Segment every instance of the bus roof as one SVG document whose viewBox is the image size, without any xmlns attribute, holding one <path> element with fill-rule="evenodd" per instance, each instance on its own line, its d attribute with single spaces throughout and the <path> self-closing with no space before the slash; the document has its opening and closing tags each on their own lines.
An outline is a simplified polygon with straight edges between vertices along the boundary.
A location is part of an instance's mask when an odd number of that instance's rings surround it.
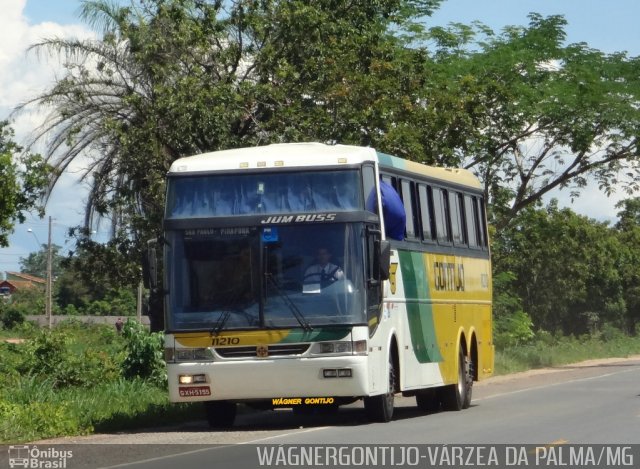
<svg viewBox="0 0 640 469">
<path fill-rule="evenodd" d="M 172 164 L 169 173 L 196 172 L 201 172 L 221 170 L 267 168 L 321 166 L 325 165 L 354 164 L 376 160 L 376 152 L 372 148 L 342 145 L 327 145 L 319 143 L 286 143 L 227 150 L 212 152 L 179 159 Z"/>
<path fill-rule="evenodd" d="M 329 145 L 311 142 L 313 143 L 285 143 L 210 152 L 183 158 L 174 161 L 169 170 L 169 174 L 199 173 L 220 171 L 263 168 L 312 167 L 346 164 L 351 165 L 369 161 L 378 161 L 380 166 L 418 174 L 432 178 L 473 187 L 481 188 L 479 181 L 470 171 L 464 169 L 432 167 L 378 152 L 370 147 L 343 145 Z"/>
<path fill-rule="evenodd" d="M 448 168 L 429 166 L 416 162 L 399 158 L 394 156 L 378 152 L 378 159 L 380 167 L 385 168 L 391 168 L 412 173 L 416 173 L 431 178 L 454 183 L 481 189 L 482 186 L 477 178 L 471 171 L 460 168 Z"/>
</svg>

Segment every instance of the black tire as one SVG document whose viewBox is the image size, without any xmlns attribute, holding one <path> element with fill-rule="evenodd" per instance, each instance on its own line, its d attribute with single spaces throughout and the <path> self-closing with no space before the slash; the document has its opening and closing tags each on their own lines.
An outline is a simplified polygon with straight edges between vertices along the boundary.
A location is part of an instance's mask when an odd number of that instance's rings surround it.
<svg viewBox="0 0 640 469">
<path fill-rule="evenodd" d="M 421 411 L 426 412 L 437 412 L 440 408 L 440 402 L 435 388 L 434 388 L 417 391 L 415 397 L 417 406 Z"/>
<path fill-rule="evenodd" d="M 387 393 L 380 395 L 368 397 L 364 398 L 364 403 L 365 411 L 370 420 L 376 422 L 387 422 L 392 419 L 394 410 L 394 400 L 396 385 L 396 377 L 395 368 L 392 356 L 389 356 L 389 376 Z"/>
<path fill-rule="evenodd" d="M 472 394 L 473 376 L 469 360 L 460 348 L 458 360 L 458 378 L 456 384 L 445 386 L 438 390 L 439 398 L 442 405 L 445 410 L 453 411 L 457 411 L 468 408 L 470 406 Z"/>
<path fill-rule="evenodd" d="M 204 402 L 206 417 L 210 428 L 224 429 L 232 427 L 236 416 L 237 407 L 236 403 L 227 401 L 207 401 Z"/>
</svg>

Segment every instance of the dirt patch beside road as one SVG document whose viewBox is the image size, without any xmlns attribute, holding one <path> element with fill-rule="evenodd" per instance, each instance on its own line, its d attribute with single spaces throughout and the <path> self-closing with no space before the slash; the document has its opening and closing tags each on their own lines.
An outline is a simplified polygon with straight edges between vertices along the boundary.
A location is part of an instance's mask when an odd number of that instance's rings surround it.
<svg viewBox="0 0 640 469">
<path fill-rule="evenodd" d="M 4 342 L 16 344 L 24 343 L 25 341 L 25 339 L 17 338 L 8 338 L 6 339 L 0 339 L 4 341 Z"/>
</svg>

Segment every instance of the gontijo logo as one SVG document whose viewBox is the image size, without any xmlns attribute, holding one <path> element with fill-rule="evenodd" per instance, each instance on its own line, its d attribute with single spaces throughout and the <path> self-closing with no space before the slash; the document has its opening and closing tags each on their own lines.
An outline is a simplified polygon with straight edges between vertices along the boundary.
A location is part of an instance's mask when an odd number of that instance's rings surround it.
<svg viewBox="0 0 640 469">
<path fill-rule="evenodd" d="M 281 398 L 272 398 L 272 406 L 276 407 L 281 406 L 287 406 L 310 405 L 332 405 L 335 401 L 333 397 L 318 397 L 296 398 Z"/>
<path fill-rule="evenodd" d="M 67 467 L 67 460 L 73 458 L 73 452 L 70 450 L 59 450 L 51 447 L 44 449 L 40 449 L 36 446 L 31 447 L 28 445 L 13 445 L 8 447 L 9 459 L 9 464 L 11 468 L 17 467 L 45 469 L 63 469 Z"/>
</svg>

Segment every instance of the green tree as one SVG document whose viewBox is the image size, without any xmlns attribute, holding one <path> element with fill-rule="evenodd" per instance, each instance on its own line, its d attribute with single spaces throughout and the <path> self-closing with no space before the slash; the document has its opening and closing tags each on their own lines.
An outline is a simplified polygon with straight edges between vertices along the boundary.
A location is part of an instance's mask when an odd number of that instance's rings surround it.
<svg viewBox="0 0 640 469">
<path fill-rule="evenodd" d="M 640 321 L 640 197 L 620 201 L 617 207 L 621 210 L 618 214 L 619 220 L 615 227 L 618 231 L 618 237 L 622 246 L 622 254 L 619 263 L 620 274 L 622 278 L 623 295 L 627 311 L 626 324 L 628 332 L 632 334 L 638 334 L 637 325 Z"/>
<path fill-rule="evenodd" d="M 43 278 L 47 278 L 47 268 L 48 246 L 43 244 L 40 251 L 31 253 L 25 258 L 20 258 L 19 261 L 21 272 L 29 274 Z M 60 276 L 63 271 L 62 262 L 65 257 L 60 254 L 61 246 L 54 244 L 51 245 L 52 265 L 52 274 L 54 279 Z"/>
<path fill-rule="evenodd" d="M 37 202 L 43 197 L 48 184 L 48 168 L 39 155 L 26 154 L 19 158 L 22 148 L 13 141 L 14 134 L 13 130 L 9 125 L 8 121 L 0 121 L 0 246 L 8 246 L 8 236 L 12 231 L 16 222 L 25 222 L 24 211 L 38 210 L 41 216 L 43 213 L 42 209 Z"/>
<path fill-rule="evenodd" d="M 494 240 L 494 277 L 500 278 L 500 272 L 510 272 L 514 276 L 507 291 L 521 300 L 522 309 L 530 315 L 536 327 L 552 332 L 559 332 L 567 334 L 580 334 L 592 332 L 606 323 L 622 327 L 625 315 L 625 306 L 618 263 L 621 253 L 621 247 L 613 229 L 606 224 L 576 214 L 568 209 L 558 209 L 555 202 L 544 208 L 528 208 L 522 211 L 510 227 L 500 232 Z"/>
<path fill-rule="evenodd" d="M 56 300 L 62 310 L 72 304 L 74 310 L 88 314 L 113 315 L 135 315 L 136 307 L 135 287 L 128 285 L 129 278 L 140 278 L 140 270 L 137 264 L 126 257 L 126 253 L 113 249 L 113 241 L 105 245 L 93 242 L 87 236 L 77 234 L 76 241 L 77 250 L 71 252 L 62 262 L 64 273 L 56 280 Z M 76 235 L 78 230 L 72 229 L 71 234 Z M 123 241 L 120 246 L 126 246 Z"/>
<path fill-rule="evenodd" d="M 67 268 L 62 275 L 58 277 L 55 283 L 55 294 L 56 302 L 63 311 L 78 312 L 82 312 L 86 307 L 94 298 L 90 289 L 87 285 L 74 270 Z"/>
<path fill-rule="evenodd" d="M 500 35 L 482 25 L 469 26 L 458 25 L 430 30 L 439 47 L 436 56 L 438 78 L 431 94 L 434 110 L 450 123 L 445 126 L 457 137 L 444 139 L 445 144 L 454 151 L 460 165 L 474 170 L 481 178 L 492 203 L 493 220 L 498 229 L 504 228 L 520 211 L 554 189 L 568 187 L 575 198 L 591 177 L 608 194 L 620 185 L 631 191 L 638 190 L 640 181 L 638 135 L 640 124 L 640 59 L 622 53 L 606 54 L 583 43 L 565 45 L 566 20 L 560 16 L 545 17 L 531 13 L 529 27 L 507 27 Z M 438 133 L 433 133 L 431 139 L 437 139 Z"/>
</svg>

